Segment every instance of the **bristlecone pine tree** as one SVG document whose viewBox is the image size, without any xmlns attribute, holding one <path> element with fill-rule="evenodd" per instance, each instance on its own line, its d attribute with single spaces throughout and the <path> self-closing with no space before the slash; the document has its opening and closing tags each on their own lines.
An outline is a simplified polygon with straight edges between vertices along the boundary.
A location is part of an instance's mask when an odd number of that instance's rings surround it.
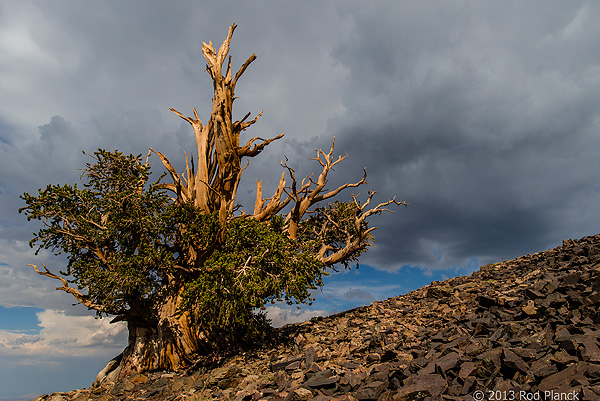
<svg viewBox="0 0 600 401">
<path fill-rule="evenodd" d="M 256 56 L 250 56 L 236 74 L 232 76 L 230 55 L 223 75 L 222 70 L 236 25 L 232 24 L 219 51 L 204 42 L 202 49 L 215 88 L 210 116 L 204 125 L 195 109 L 192 118 L 170 109 L 192 126 L 197 144 L 197 163 L 185 156 L 187 170 L 180 176 L 164 154 L 151 149 L 146 159 L 113 151 L 98 150 L 92 155 L 93 163 L 86 163 L 83 187 L 50 185 L 36 196 L 24 193 L 25 207 L 21 208 L 29 219 L 43 220 L 44 225 L 30 242 L 30 246 L 68 254 L 68 266 L 59 274 L 31 265 L 40 274 L 60 281 L 63 285 L 57 288 L 74 296 L 76 300 L 99 314 L 116 316 L 113 320 L 128 322 L 129 344 L 121 355 L 98 378 L 96 383 L 134 373 L 162 369 L 176 370 L 187 367 L 200 357 L 255 339 L 265 333 L 269 322 L 260 311 L 268 302 L 308 303 L 312 302 L 310 290 L 322 285 L 321 276 L 338 263 L 348 267 L 373 242 L 366 218 L 387 210 L 387 204 L 408 205 L 393 199 L 370 208 L 373 191 L 362 204 L 353 194 L 348 202 L 328 201 L 343 190 L 366 184 L 366 174 L 357 182 L 344 184 L 333 190 L 326 190 L 328 172 L 348 156 L 334 156 L 333 147 L 327 153 L 317 149 L 315 160 L 321 167 L 316 181 L 311 174 L 298 182 L 293 168 L 282 162 L 283 172 L 275 193 L 263 200 L 262 183 L 257 181 L 255 206 L 252 213 L 244 213 L 236 203 L 236 193 L 243 170 L 243 159 L 256 156 L 270 143 L 284 134 L 268 139 L 253 137 L 240 147 L 240 134 L 259 119 L 260 114 L 248 122 L 249 113 L 238 121 L 231 120 L 236 83 Z M 159 156 L 172 179 L 171 183 L 151 182 L 148 159 L 152 152 Z"/>
</svg>

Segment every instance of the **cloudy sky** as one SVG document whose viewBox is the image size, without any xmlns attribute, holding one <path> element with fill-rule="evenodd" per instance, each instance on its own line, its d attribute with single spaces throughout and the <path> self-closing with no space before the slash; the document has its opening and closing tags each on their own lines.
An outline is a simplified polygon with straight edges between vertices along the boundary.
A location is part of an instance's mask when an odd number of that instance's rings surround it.
<svg viewBox="0 0 600 401">
<path fill-rule="evenodd" d="M 49 184 L 75 183 L 85 160 L 81 150 L 91 152 L 100 147 L 144 155 L 149 147 L 162 151 L 181 169 L 182 149 L 195 149 L 190 127 L 167 110 L 173 106 L 188 116 L 196 106 L 203 120 L 209 114 L 212 85 L 201 52 L 202 41 L 221 44 L 232 21 L 238 24 L 232 44 L 233 65 L 237 68 L 254 52 L 258 57 L 238 83 L 235 118 L 265 110 L 262 118 L 246 135 L 269 137 L 285 132 L 285 138 L 270 145 L 247 170 L 239 199 L 251 207 L 256 177 L 265 181 L 265 195 L 273 191 L 281 173 L 280 160 L 285 154 L 300 175 L 316 170 L 313 148 L 328 148 L 336 135 L 336 152 L 350 155 L 331 177 L 331 185 L 358 180 L 366 165 L 369 186 L 355 191 L 365 197 L 367 190 L 380 190 L 377 200 L 384 201 L 395 195 L 412 206 L 370 221 L 377 226 L 375 247 L 363 257 L 361 269 L 331 275 L 313 307 L 296 310 L 277 306 L 269 311 L 276 325 L 330 313 L 403 293 L 433 281 L 474 271 L 478 266 L 556 247 L 564 239 L 596 234 L 600 231 L 600 41 L 600 3 L 550 1 L 341 1 L 224 1 L 201 5 L 191 0 L 165 2 L 142 0 L 93 2 L 0 0 L 0 399 L 87 387 L 104 364 L 127 344 L 124 329 L 96 319 L 65 294 L 55 292 L 56 282 L 35 274 L 26 264 L 43 262 L 57 272 L 65 260 L 42 251 L 37 257 L 27 244 L 36 226 L 17 213 L 22 192 L 33 193 Z"/>
</svg>

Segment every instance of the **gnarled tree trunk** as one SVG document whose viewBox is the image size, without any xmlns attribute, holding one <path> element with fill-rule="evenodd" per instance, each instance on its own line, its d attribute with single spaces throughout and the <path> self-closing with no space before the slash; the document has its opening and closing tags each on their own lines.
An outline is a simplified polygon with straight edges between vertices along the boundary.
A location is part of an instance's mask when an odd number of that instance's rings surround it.
<svg viewBox="0 0 600 401">
<path fill-rule="evenodd" d="M 177 370 L 190 367 L 199 356 L 208 354 L 216 344 L 213 335 L 209 338 L 204 331 L 193 325 L 187 313 L 177 314 L 177 306 L 181 299 L 178 295 L 167 299 L 158 312 L 157 320 L 150 322 L 133 319 L 128 321 L 129 340 L 128 345 L 121 355 L 111 361 L 104 370 L 100 372 L 94 383 L 94 387 L 106 381 L 112 381 L 138 373 L 164 369 L 169 370 Z"/>
</svg>

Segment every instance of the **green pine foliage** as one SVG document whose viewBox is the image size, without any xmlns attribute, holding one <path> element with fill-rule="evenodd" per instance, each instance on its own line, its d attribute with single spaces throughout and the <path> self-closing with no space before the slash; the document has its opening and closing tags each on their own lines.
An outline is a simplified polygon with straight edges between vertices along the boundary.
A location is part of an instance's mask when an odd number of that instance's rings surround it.
<svg viewBox="0 0 600 401">
<path fill-rule="evenodd" d="M 83 189 L 77 185 L 49 185 L 36 196 L 25 193 L 21 197 L 28 205 L 18 210 L 25 213 L 28 219 L 43 220 L 44 227 L 34 234 L 29 246 L 47 249 L 68 255 L 67 270 L 60 272 L 80 289 L 85 289 L 87 299 L 102 306 L 100 313 L 117 315 L 129 309 L 156 301 L 165 278 L 165 272 L 173 263 L 169 248 L 174 228 L 164 214 L 170 204 L 169 198 L 153 184 L 148 186 L 150 167 L 141 163 L 140 156 L 126 156 L 117 151 L 98 150 L 94 155 L 95 163 L 87 163 L 82 177 Z"/>
<path fill-rule="evenodd" d="M 225 229 L 223 238 L 219 245 L 206 260 L 194 279 L 185 283 L 184 300 L 180 307 L 182 311 L 192 311 L 196 323 L 203 327 L 228 328 L 239 334 L 264 329 L 265 317 L 257 310 L 264 309 L 268 302 L 285 301 L 289 304 L 300 303 L 309 303 L 313 300 L 310 291 L 323 284 L 321 278 L 325 273 L 321 262 L 309 254 L 301 252 L 296 241 L 290 239 L 283 230 L 283 217 L 274 215 L 270 222 L 262 223 L 252 219 L 235 219 L 229 222 Z M 218 215 L 209 215 L 210 225 L 218 225 Z M 207 237 L 198 236 L 205 244 Z"/>
</svg>

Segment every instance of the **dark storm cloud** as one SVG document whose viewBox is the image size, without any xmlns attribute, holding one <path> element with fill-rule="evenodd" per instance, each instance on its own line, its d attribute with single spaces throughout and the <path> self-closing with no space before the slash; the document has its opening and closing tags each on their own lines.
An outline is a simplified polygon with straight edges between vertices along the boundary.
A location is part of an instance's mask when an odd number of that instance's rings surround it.
<svg viewBox="0 0 600 401">
<path fill-rule="evenodd" d="M 357 288 L 351 288 L 343 294 L 343 298 L 348 301 L 360 301 L 369 303 L 375 301 L 375 300 L 372 295 L 368 292 Z"/>
<path fill-rule="evenodd" d="M 439 268 L 468 265 L 470 257 L 480 258 L 482 262 L 516 256 L 557 245 L 562 238 L 594 234 L 597 230 L 600 183 L 595 179 L 600 163 L 595 151 L 600 148 L 600 53 L 590 51 L 593 36 L 599 33 L 592 15 L 598 15 L 598 6 L 589 4 L 541 12 L 544 21 L 530 21 L 532 5 L 493 6 L 459 7 L 454 3 L 444 3 L 434 12 L 428 7 L 414 5 L 410 13 L 402 13 L 403 6 L 375 12 L 364 10 L 354 15 L 356 33 L 336 49 L 336 59 L 349 69 L 351 77 L 344 90 L 343 103 L 347 110 L 343 118 L 330 121 L 330 128 L 338 134 L 338 149 L 347 151 L 355 163 L 354 176 L 363 164 L 368 167 L 370 187 L 381 190 L 381 200 L 394 195 L 413 204 L 392 216 L 373 220 L 380 228 L 375 233 L 379 247 L 362 259 L 381 268 L 392 269 L 407 264 Z"/>
</svg>

